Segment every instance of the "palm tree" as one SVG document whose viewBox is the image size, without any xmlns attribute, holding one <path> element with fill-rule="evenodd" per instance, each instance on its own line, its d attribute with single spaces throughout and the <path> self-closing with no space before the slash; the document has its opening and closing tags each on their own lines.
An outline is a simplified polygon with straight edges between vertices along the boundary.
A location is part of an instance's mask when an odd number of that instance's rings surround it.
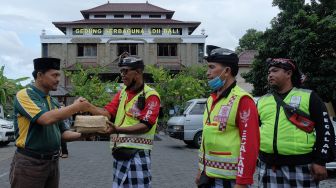
<svg viewBox="0 0 336 188">
<path fill-rule="evenodd" d="M 12 108 L 13 98 L 18 90 L 22 88 L 24 87 L 19 83 L 28 79 L 30 78 L 28 77 L 24 77 L 16 79 L 8 79 L 8 78 L 4 76 L 4 66 L 1 66 L 0 71 L 0 106 L 1 104 L 4 108 L 4 111 L 8 113 Z"/>
</svg>

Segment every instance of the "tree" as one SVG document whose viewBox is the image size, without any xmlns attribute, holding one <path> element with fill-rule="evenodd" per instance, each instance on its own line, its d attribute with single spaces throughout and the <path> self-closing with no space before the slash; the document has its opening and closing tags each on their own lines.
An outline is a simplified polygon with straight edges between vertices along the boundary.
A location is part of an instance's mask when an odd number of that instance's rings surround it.
<svg viewBox="0 0 336 188">
<path fill-rule="evenodd" d="M 188 67 L 183 70 L 178 74 L 174 75 L 169 74 L 169 71 L 164 69 L 161 67 L 157 68 L 153 66 L 146 66 L 146 68 L 152 75 L 154 82 L 153 86 L 157 91 L 160 95 L 163 107 L 164 114 L 168 114 L 169 109 L 176 107 L 182 108 L 186 101 L 191 99 L 196 98 L 206 97 L 210 90 L 207 85 L 206 76 L 206 66 L 194 66 Z"/>
<path fill-rule="evenodd" d="M 3 65 L 0 69 L 0 105 L 2 105 L 6 116 L 11 116 L 13 113 L 13 102 L 14 96 L 17 94 L 15 93 L 24 87 L 19 83 L 28 79 L 30 79 L 28 77 L 24 77 L 16 79 L 10 79 L 4 76 L 4 67 Z"/>
<path fill-rule="evenodd" d="M 118 85 L 117 81 L 109 82 L 111 81 L 103 82 L 99 79 L 99 73 L 103 71 L 103 68 L 100 67 L 94 68 L 93 67 L 85 69 L 79 64 L 76 64 L 76 71 L 65 71 L 65 75 L 71 80 L 72 87 L 72 91 L 70 93 L 71 96 L 81 96 L 85 98 L 93 104 L 97 106 L 102 107 L 108 103 L 111 99 L 111 93 L 116 93 Z"/>
<path fill-rule="evenodd" d="M 262 41 L 261 42 L 261 37 L 263 34 L 263 32 L 262 31 L 258 31 L 255 29 L 249 29 L 245 32 L 247 33 L 243 35 L 241 39 L 239 39 L 239 45 L 236 49 L 236 53 L 239 54 L 245 50 L 257 50 L 261 47 Z"/>
<path fill-rule="evenodd" d="M 278 57 L 291 58 L 297 63 L 301 70 L 307 77 L 304 86 L 317 92 L 321 96 L 324 101 L 336 101 L 336 10 L 336 1 L 332 0 L 316 1 L 312 0 L 310 4 L 305 4 L 305 0 L 274 0 L 273 5 L 278 6 L 281 12 L 271 21 L 271 28 L 265 31 L 261 38 L 262 44 L 258 55 L 253 63 L 252 70 L 244 76 L 246 80 L 254 85 L 253 95 L 264 95 L 268 91 L 266 77 L 267 72 L 265 60 L 270 57 L 274 58 Z"/>
</svg>

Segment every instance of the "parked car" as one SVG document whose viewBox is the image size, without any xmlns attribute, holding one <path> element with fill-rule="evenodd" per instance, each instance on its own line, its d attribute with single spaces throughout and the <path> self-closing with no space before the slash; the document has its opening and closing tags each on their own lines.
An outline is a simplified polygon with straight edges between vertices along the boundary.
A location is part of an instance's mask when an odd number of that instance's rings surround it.
<svg viewBox="0 0 336 188">
<path fill-rule="evenodd" d="M 0 146 L 4 146 L 9 144 L 11 142 L 15 140 L 14 135 L 14 126 L 12 121 L 10 121 L 0 118 Z"/>
<path fill-rule="evenodd" d="M 336 161 L 332 162 L 326 164 L 326 168 L 329 170 L 335 170 L 336 168 Z M 335 133 L 336 135 L 336 117 L 330 117 L 332 123 L 334 128 Z"/>
<path fill-rule="evenodd" d="M 167 123 L 167 131 L 170 137 L 182 140 L 188 145 L 193 146 L 198 148 L 200 147 L 202 138 L 201 139 L 202 134 L 203 122 L 203 115 L 206 105 L 206 99 L 204 98 L 202 99 L 193 99 L 186 102 L 184 110 L 182 115 L 177 115 L 170 118 Z"/>
</svg>

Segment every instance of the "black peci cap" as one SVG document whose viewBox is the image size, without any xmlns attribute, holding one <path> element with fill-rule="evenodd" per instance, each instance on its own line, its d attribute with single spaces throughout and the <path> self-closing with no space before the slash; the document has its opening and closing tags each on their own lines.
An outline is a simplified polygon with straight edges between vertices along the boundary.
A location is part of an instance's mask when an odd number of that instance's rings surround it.
<svg viewBox="0 0 336 188">
<path fill-rule="evenodd" d="M 144 69 L 144 63 L 142 59 L 140 57 L 136 56 L 130 55 L 126 52 L 126 53 L 121 54 L 119 58 L 119 61 L 118 66 L 121 67 L 128 67 L 136 69 L 137 68 Z"/>
<path fill-rule="evenodd" d="M 212 45 L 207 45 L 206 49 L 208 56 L 205 57 L 205 59 L 209 62 L 213 62 L 218 63 L 229 67 L 233 70 L 232 71 L 233 76 L 236 76 L 238 72 L 238 65 L 239 59 L 237 55 L 234 51 L 216 46 Z"/>
<path fill-rule="evenodd" d="M 60 59 L 56 58 L 47 58 L 43 57 L 45 58 L 37 58 L 33 60 L 34 62 L 34 69 L 35 71 L 39 71 L 53 69 L 60 70 Z"/>
</svg>

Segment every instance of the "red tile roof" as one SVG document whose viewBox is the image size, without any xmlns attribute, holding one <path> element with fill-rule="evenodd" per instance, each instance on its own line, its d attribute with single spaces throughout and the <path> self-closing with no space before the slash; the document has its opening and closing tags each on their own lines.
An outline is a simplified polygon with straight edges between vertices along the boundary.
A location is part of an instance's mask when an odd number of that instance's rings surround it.
<svg viewBox="0 0 336 188">
<path fill-rule="evenodd" d="M 242 52 L 239 55 L 239 66 L 251 66 L 255 56 L 259 53 L 258 52 L 257 50 L 246 50 Z"/>
<path fill-rule="evenodd" d="M 80 11 L 83 14 L 84 18 L 87 18 L 89 13 L 107 13 L 134 12 L 143 13 L 141 12 L 156 13 L 165 13 L 169 15 L 171 18 L 174 13 L 174 11 L 169 10 L 153 5 L 149 3 L 108 3 L 89 9 Z"/>
<path fill-rule="evenodd" d="M 199 26 L 201 22 L 182 21 L 170 19 L 174 15 L 174 11 L 169 10 L 153 5 L 149 3 L 107 3 L 96 7 L 81 11 L 85 19 L 76 21 L 64 22 L 53 22 L 54 25 L 64 33 L 66 32 L 66 26 L 91 25 L 124 25 L 131 24 L 135 25 L 154 24 L 163 25 L 167 24 L 176 25 L 187 25 L 193 31 Z M 166 19 L 89 19 L 89 14 L 92 13 L 117 13 L 115 12 L 122 13 L 154 13 L 162 13 L 167 15 Z"/>
<path fill-rule="evenodd" d="M 85 20 L 80 20 L 68 22 L 51 22 L 57 27 L 61 27 L 66 25 L 70 25 L 93 24 L 142 24 L 140 25 L 147 24 L 176 24 L 191 25 L 196 27 L 201 23 L 199 22 L 187 22 L 170 19 L 83 19 Z"/>
</svg>

